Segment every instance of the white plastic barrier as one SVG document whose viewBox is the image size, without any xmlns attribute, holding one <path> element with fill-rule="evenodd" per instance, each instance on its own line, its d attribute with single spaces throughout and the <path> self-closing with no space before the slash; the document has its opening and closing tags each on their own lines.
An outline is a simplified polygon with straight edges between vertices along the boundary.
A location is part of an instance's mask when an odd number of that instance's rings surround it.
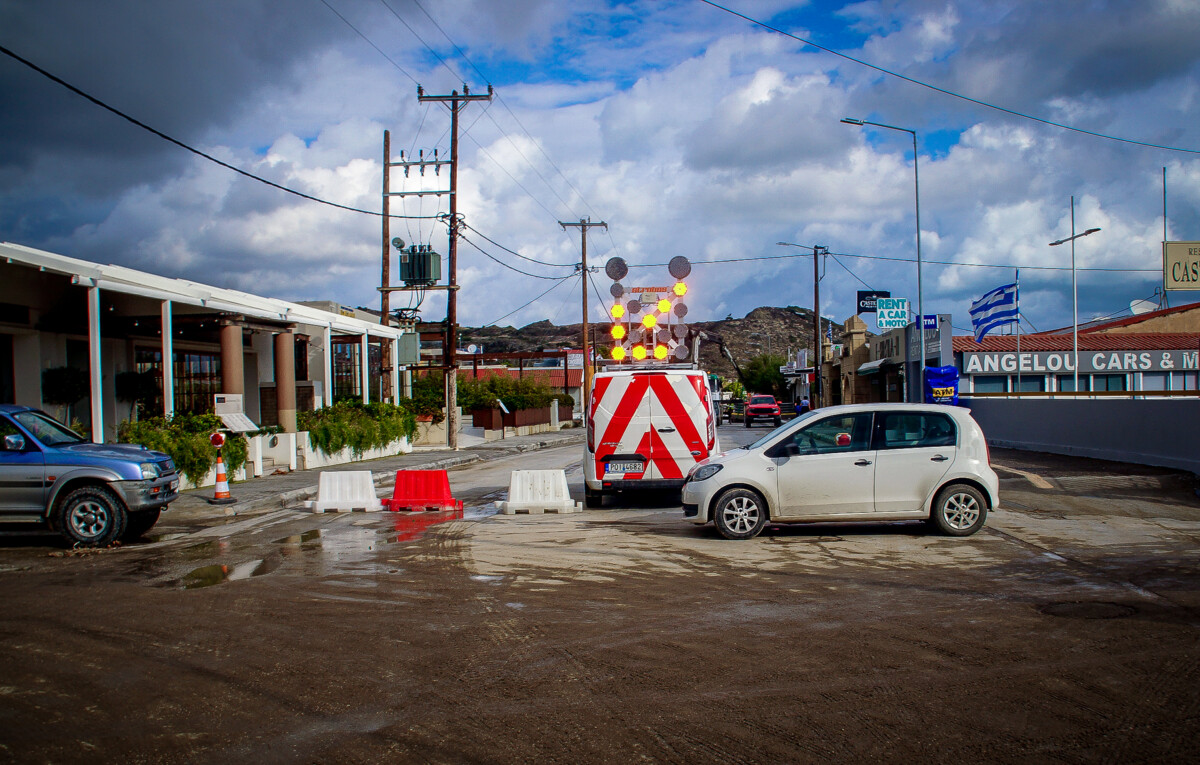
<svg viewBox="0 0 1200 765">
<path fill-rule="evenodd" d="M 570 498 L 564 470 L 518 470 L 511 473 L 508 501 L 496 502 L 499 512 L 508 515 L 522 513 L 537 514 L 546 513 L 568 513 L 577 512 L 582 509 L 582 503 L 575 502 Z"/>
<path fill-rule="evenodd" d="M 371 471 L 326 471 L 319 474 L 318 495 L 317 500 L 305 502 L 307 508 L 316 513 L 331 512 L 350 512 L 354 511 L 375 512 L 382 510 L 382 505 L 376 494 Z"/>
</svg>

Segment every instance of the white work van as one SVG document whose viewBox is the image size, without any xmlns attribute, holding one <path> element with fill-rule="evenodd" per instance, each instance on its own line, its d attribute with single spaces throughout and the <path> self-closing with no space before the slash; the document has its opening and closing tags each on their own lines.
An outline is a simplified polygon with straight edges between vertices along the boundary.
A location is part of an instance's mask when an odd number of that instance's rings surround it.
<svg viewBox="0 0 1200 765">
<path fill-rule="evenodd" d="M 595 376 L 586 415 L 587 440 L 583 464 L 586 503 L 593 507 L 601 505 L 604 496 L 630 490 L 682 488 L 691 467 L 718 451 L 716 424 L 705 372 L 691 368 L 649 367 L 600 372 Z"/>
</svg>

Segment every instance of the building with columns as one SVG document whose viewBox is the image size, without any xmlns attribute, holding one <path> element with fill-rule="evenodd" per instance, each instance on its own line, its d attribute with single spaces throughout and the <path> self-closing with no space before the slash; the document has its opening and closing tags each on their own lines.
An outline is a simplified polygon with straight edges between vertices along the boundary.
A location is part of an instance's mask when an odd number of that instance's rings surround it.
<svg viewBox="0 0 1200 765">
<path fill-rule="evenodd" d="M 416 339 L 408 330 L 364 318 L 357 311 L 332 304 L 299 304 L 112 265 L 102 265 L 8 243 L 0 243 L 0 402 L 30 405 L 82 422 L 96 442 L 115 441 L 118 423 L 131 417 L 137 401 L 144 416 L 212 412 L 216 394 L 241 395 L 245 415 L 258 426 L 278 425 L 286 432 L 296 431 L 296 412 L 332 404 L 335 399 L 354 398 L 365 402 L 398 399 L 404 363 L 416 361 Z M 68 408 L 52 400 L 43 385 L 43 371 L 64 369 L 87 381 L 86 394 Z"/>
</svg>

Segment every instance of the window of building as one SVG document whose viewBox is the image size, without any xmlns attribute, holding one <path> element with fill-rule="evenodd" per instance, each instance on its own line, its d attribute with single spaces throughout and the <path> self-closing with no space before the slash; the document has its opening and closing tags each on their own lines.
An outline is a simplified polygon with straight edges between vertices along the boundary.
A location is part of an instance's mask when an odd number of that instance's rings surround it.
<svg viewBox="0 0 1200 765">
<path fill-rule="evenodd" d="M 12 335 L 6 334 L 0 334 L 0 403 L 15 403 L 15 388 L 13 348 Z"/>
<path fill-rule="evenodd" d="M 334 338 L 332 344 L 333 382 L 333 400 L 336 402 L 340 400 L 353 399 L 362 400 L 361 374 L 360 343 L 357 338 L 347 339 Z"/>
<path fill-rule="evenodd" d="M 296 334 L 294 348 L 294 361 L 295 379 L 298 381 L 305 381 L 309 380 L 309 336 L 301 334 Z"/>
<path fill-rule="evenodd" d="M 1073 375 L 1057 375 L 1057 389 L 1061 392 L 1075 392 L 1075 376 Z M 1078 377 L 1081 392 L 1091 391 L 1089 375 L 1083 374 Z"/>
<path fill-rule="evenodd" d="M 1123 374 L 1092 375 L 1092 380 L 1093 390 L 1098 391 L 1124 391 L 1128 390 L 1127 383 L 1127 376 Z"/>
<path fill-rule="evenodd" d="M 1044 392 L 1046 389 L 1046 378 L 1040 375 L 1026 376 L 1022 375 L 1019 379 L 1013 377 L 1014 389 L 1023 392 Z"/>
<path fill-rule="evenodd" d="M 200 414 L 213 411 L 214 396 L 221 391 L 221 362 L 220 353 L 177 349 L 174 353 L 174 404 L 176 413 Z M 162 383 L 162 349 L 137 348 L 135 354 L 135 372 L 153 372 L 157 382 L 157 388 L 152 400 L 147 402 L 146 411 L 155 415 L 163 412 Z"/>
<path fill-rule="evenodd" d="M 1008 380 L 1007 376 L 1001 375 L 977 375 L 973 377 L 973 391 L 977 393 L 1002 393 L 1007 392 L 1007 384 Z"/>
<path fill-rule="evenodd" d="M 1141 390 L 1146 391 L 1164 391 L 1168 390 L 1168 386 L 1170 373 L 1162 372 L 1144 372 L 1142 375 L 1142 381 Z"/>
<path fill-rule="evenodd" d="M 1193 391 L 1198 390 L 1198 376 L 1200 373 L 1193 371 L 1171 372 L 1171 390 L 1176 391 Z"/>
</svg>

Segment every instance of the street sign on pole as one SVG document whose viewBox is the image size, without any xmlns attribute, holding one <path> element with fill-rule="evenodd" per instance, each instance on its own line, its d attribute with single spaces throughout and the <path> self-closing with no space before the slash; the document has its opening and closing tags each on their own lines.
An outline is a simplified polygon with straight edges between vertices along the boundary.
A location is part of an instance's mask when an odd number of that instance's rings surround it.
<svg viewBox="0 0 1200 765">
<path fill-rule="evenodd" d="M 877 303 L 877 322 L 879 330 L 893 329 L 906 327 L 910 322 L 907 298 L 878 298 Z"/>
</svg>

